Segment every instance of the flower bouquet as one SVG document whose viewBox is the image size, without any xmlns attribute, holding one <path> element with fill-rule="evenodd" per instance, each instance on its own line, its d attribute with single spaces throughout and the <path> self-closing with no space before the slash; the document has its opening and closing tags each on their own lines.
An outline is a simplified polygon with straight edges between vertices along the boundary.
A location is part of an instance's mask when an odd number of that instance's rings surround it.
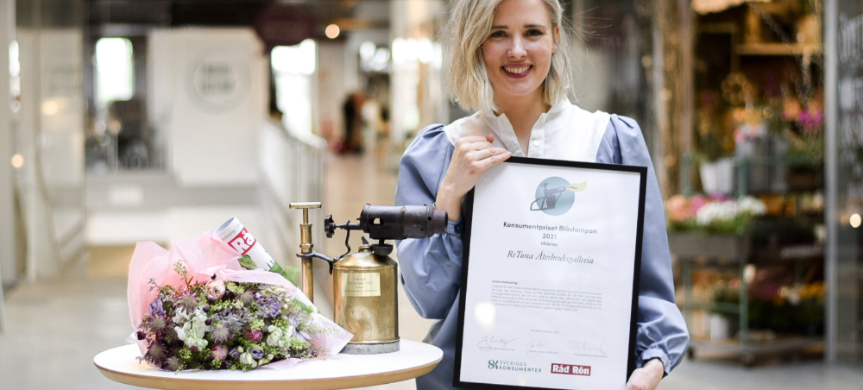
<svg viewBox="0 0 863 390">
<path fill-rule="evenodd" d="M 240 265 L 238 253 L 214 235 L 206 233 L 196 239 L 187 239 L 174 243 L 172 250 L 166 250 L 154 243 L 138 243 L 130 265 L 128 296 L 131 320 L 142 356 L 140 359 L 159 369 L 175 371 L 228 369 L 245 371 L 265 365 L 274 368 L 286 368 L 304 360 L 323 358 L 339 352 L 353 336 L 322 315 L 301 292 L 281 275 L 263 270 L 247 270 Z"/>
</svg>

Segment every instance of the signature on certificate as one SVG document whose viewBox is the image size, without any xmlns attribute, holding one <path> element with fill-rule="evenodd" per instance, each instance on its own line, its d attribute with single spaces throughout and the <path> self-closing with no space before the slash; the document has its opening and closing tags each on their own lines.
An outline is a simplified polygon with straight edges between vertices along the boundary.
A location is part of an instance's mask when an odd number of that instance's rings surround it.
<svg viewBox="0 0 863 390">
<path fill-rule="evenodd" d="M 538 341 L 533 340 L 528 342 L 526 348 L 528 357 L 533 358 L 537 356 L 541 353 L 541 348 L 545 347 L 545 343 Z"/>
<path fill-rule="evenodd" d="M 598 342 L 595 340 L 579 340 L 571 341 L 567 344 L 569 349 L 583 352 L 589 352 L 601 354 L 603 356 L 607 356 L 603 349 L 603 346 L 606 340 L 604 339 Z"/>
<path fill-rule="evenodd" d="M 509 344 L 520 339 L 504 339 L 493 336 L 483 336 L 477 344 L 477 348 L 484 351 L 489 351 L 495 348 L 505 348 Z"/>
</svg>

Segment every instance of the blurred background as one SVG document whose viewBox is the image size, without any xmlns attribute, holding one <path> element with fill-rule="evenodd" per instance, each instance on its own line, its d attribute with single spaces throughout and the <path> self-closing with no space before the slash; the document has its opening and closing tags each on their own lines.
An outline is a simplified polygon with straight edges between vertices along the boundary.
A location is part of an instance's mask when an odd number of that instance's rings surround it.
<svg viewBox="0 0 863 390">
<path fill-rule="evenodd" d="M 0 0 L 0 91 L 9 91 L 0 113 L 0 389 L 129 388 L 104 378 L 91 362 L 96 353 L 121 345 L 133 329 L 126 314 L 125 279 L 135 242 L 154 241 L 162 245 L 212 229 L 237 216 L 281 264 L 296 266 L 301 213 L 287 209 L 288 202 L 322 201 L 324 210 L 312 212 L 316 247 L 333 256 L 344 252 L 342 238 L 325 239 L 320 222 L 329 213 L 338 221 L 357 218 L 364 204 L 392 204 L 399 158 L 415 133 L 430 123 L 447 123 L 466 115 L 448 96 L 440 39 L 449 1 L 443 0 Z M 640 123 L 665 197 L 678 300 L 693 336 L 686 361 L 660 385 L 660 389 L 726 389 L 859 389 L 863 379 L 863 126 L 863 0 L 561 0 L 578 37 L 570 48 L 577 58 L 572 93 L 578 106 L 630 116 Z M 418 317 L 402 294 L 399 312 L 402 338 L 422 340 L 432 322 Z M 316 302 L 324 314 L 332 315 L 332 284 L 325 263 L 316 265 Z M 380 388 L 414 389 L 413 380 Z"/>
</svg>

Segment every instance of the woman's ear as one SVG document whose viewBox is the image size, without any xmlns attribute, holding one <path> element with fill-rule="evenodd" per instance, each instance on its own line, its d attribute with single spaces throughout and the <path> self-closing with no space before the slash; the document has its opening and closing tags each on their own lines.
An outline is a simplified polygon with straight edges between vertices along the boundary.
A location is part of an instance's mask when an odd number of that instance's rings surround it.
<svg viewBox="0 0 863 390">
<path fill-rule="evenodd" d="M 553 39 L 554 43 L 552 51 L 553 55 L 557 51 L 558 47 L 558 42 L 560 42 L 560 27 L 558 26 L 554 28 L 553 33 Z"/>
</svg>

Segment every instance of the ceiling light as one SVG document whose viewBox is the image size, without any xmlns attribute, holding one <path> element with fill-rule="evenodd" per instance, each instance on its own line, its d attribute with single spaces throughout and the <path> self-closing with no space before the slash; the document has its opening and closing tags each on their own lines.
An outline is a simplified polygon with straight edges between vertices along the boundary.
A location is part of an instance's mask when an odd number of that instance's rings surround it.
<svg viewBox="0 0 863 390">
<path fill-rule="evenodd" d="M 20 168 L 22 167 L 24 162 L 23 158 L 20 154 L 16 154 L 11 158 L 11 163 L 14 168 Z"/>
<path fill-rule="evenodd" d="M 340 33 L 340 29 L 338 25 L 334 24 L 331 24 L 326 27 L 325 32 L 326 36 L 331 39 L 334 39 L 338 37 Z"/>
</svg>

